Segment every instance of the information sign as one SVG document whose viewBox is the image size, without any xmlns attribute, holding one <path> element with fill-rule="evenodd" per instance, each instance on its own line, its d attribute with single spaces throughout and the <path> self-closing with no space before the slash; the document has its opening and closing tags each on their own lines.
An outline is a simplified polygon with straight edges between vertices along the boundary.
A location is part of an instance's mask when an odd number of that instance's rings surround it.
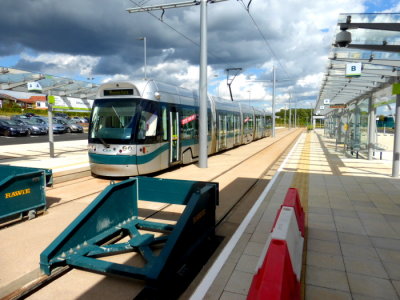
<svg viewBox="0 0 400 300">
<path fill-rule="evenodd" d="M 361 76 L 362 64 L 360 63 L 347 63 L 346 66 L 346 70 L 345 77 L 357 77 Z"/>
<path fill-rule="evenodd" d="M 329 108 L 334 109 L 345 108 L 348 106 L 345 104 L 333 104 L 329 106 L 331 107 Z"/>
</svg>

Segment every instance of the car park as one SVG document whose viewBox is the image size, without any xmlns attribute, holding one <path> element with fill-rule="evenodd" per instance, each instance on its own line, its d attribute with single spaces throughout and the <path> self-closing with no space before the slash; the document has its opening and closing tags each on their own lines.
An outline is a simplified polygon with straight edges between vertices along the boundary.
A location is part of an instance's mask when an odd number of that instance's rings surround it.
<svg viewBox="0 0 400 300">
<path fill-rule="evenodd" d="M 12 120 L 6 120 L 2 119 L 1 121 L 0 119 L 0 134 L 4 135 L 5 136 L 25 136 L 29 135 L 29 131 L 27 127 L 24 125 L 19 125 L 16 121 Z"/>
</svg>

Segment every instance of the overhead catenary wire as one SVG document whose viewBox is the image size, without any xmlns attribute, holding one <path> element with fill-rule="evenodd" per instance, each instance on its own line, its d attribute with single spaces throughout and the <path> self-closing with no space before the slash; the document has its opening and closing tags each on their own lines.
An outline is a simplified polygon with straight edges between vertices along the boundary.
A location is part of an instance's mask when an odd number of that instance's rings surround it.
<svg viewBox="0 0 400 300">
<path fill-rule="evenodd" d="M 264 35 L 256 21 L 250 12 L 250 7 L 252 0 L 249 1 L 247 5 L 245 4 L 243 0 L 238 0 L 241 4 L 248 15 L 252 21 L 257 30 L 264 41 L 267 47 L 274 58 L 278 64 L 280 68 L 284 73 L 285 74 L 287 79 L 283 79 L 286 81 L 286 80 L 291 81 L 293 80 L 291 76 L 289 74 L 287 70 L 272 48 L 268 41 Z M 290 99 L 289 102 L 290 104 Z"/>
<path fill-rule="evenodd" d="M 176 29 L 171 25 L 164 21 L 163 17 L 164 15 L 164 11 L 161 16 L 162 17 L 157 17 L 155 14 L 150 11 L 146 10 L 146 12 L 159 21 L 168 27 L 179 35 L 198 47 L 200 48 L 200 44 L 195 41 L 183 33 Z M 144 8 L 143 5 L 142 5 L 134 0 L 128 0 L 132 3 L 137 6 L 141 8 Z M 219 57 L 210 51 L 206 51 L 213 57 L 218 59 Z"/>
<path fill-rule="evenodd" d="M 291 79 L 286 69 L 274 51 L 266 38 L 260 28 L 256 21 L 250 12 L 250 5 L 252 1 L 249 1 L 248 5 L 245 4 L 243 0 L 240 0 L 240 2 L 245 10 L 252 21 L 257 30 L 264 41 L 266 45 L 270 52 L 277 62 L 282 71 L 284 72 L 287 77 L 287 79 Z"/>
</svg>

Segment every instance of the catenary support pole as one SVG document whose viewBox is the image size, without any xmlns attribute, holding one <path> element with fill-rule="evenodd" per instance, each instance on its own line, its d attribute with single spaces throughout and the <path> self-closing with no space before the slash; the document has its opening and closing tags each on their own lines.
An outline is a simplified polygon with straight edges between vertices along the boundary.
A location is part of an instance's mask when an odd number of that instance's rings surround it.
<svg viewBox="0 0 400 300">
<path fill-rule="evenodd" d="M 208 132 L 207 109 L 208 100 L 207 91 L 207 4 L 208 0 L 200 0 L 200 67 L 199 90 L 199 168 L 207 168 L 207 158 L 208 153 L 207 146 L 208 142 L 207 137 Z M 144 7 L 142 6 L 134 8 L 129 8 L 126 10 L 130 13 L 147 12 L 154 10 L 162 10 L 188 6 L 199 5 L 199 1 L 184 1 L 186 2 L 170 3 L 162 5 L 157 5 Z M 213 0 L 209 3 L 214 3 L 228 1 L 226 0 Z"/>
<path fill-rule="evenodd" d="M 50 157 L 52 158 L 56 157 L 54 155 L 54 145 L 53 126 L 53 103 L 49 103 L 53 101 L 50 101 L 48 100 L 48 129 L 49 143 L 49 147 Z M 49 90 L 49 96 L 50 95 L 51 94 Z M 49 97 L 50 96 L 46 97 L 49 99 Z"/>
<path fill-rule="evenodd" d="M 292 120 L 291 105 L 291 95 L 289 95 L 289 124 L 288 128 L 290 129 L 292 126 Z"/>
<path fill-rule="evenodd" d="M 275 66 L 273 66 L 273 87 L 272 104 L 272 137 L 275 137 L 275 89 L 276 77 L 276 73 Z"/>
<path fill-rule="evenodd" d="M 374 108 L 372 94 L 369 99 L 368 112 L 369 110 L 368 130 L 368 160 L 372 160 L 373 156 L 375 140 L 375 131 L 376 123 L 375 110 Z"/>
<path fill-rule="evenodd" d="M 392 177 L 398 177 L 399 175 L 400 161 L 400 95 L 396 95 L 395 120 L 395 128 L 394 139 L 393 158 L 392 173 Z"/>
<path fill-rule="evenodd" d="M 201 0 L 200 7 L 200 25 L 201 29 L 200 36 L 200 69 L 199 92 L 200 103 L 199 120 L 199 168 L 207 168 L 207 158 L 208 153 L 207 148 L 208 141 L 207 140 L 208 125 L 207 118 L 207 0 Z"/>
</svg>

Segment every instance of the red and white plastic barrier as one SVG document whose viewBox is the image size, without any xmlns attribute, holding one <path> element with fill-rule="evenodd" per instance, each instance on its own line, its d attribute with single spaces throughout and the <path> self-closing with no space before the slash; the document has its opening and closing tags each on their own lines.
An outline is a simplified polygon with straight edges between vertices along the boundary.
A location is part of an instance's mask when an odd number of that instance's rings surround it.
<svg viewBox="0 0 400 300">
<path fill-rule="evenodd" d="M 254 276 L 248 295 L 247 299 L 251 300 L 256 299 L 300 299 L 300 283 L 305 224 L 304 226 L 305 217 L 303 209 L 301 205 L 297 189 L 291 187 L 287 193 L 284 201 L 278 212 L 270 235 L 265 245 L 264 250 L 257 267 L 257 272 Z"/>
</svg>

